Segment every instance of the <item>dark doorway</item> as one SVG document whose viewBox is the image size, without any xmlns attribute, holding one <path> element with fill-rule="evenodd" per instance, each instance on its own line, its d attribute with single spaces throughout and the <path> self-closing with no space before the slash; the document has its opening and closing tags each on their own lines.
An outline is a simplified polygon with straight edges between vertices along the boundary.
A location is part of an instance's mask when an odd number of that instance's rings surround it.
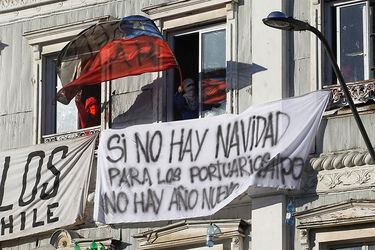
<svg viewBox="0 0 375 250">
<path fill-rule="evenodd" d="M 196 93 L 198 97 L 199 84 L 198 86 L 199 80 L 199 32 L 187 34 L 174 37 L 174 50 L 176 58 L 180 66 L 182 78 L 181 80 L 188 78 L 194 79 Z M 174 92 L 176 92 L 181 83 L 179 73 L 180 72 L 176 71 L 174 79 Z M 180 114 L 174 110 L 173 115 L 173 120 L 181 120 Z"/>
</svg>

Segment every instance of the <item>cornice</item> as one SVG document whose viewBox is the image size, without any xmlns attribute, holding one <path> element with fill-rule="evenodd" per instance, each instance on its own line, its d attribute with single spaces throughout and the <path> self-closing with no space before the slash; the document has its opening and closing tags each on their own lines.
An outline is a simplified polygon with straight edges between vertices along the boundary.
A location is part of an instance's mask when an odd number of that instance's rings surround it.
<svg viewBox="0 0 375 250">
<path fill-rule="evenodd" d="M 374 201 L 368 200 L 349 200 L 344 202 L 329 205 L 325 205 L 305 211 L 295 213 L 298 223 L 297 228 L 301 229 L 308 228 L 318 228 L 334 226 L 343 225 L 351 225 L 354 223 L 367 223 L 375 221 L 375 205 Z"/>
<path fill-rule="evenodd" d="M 310 164 L 314 170 L 319 171 L 326 170 L 341 169 L 346 167 L 349 168 L 357 166 L 370 165 L 375 164 L 375 163 L 371 158 L 370 154 L 366 151 L 346 151 L 346 152 L 330 154 L 323 154 L 318 157 L 310 159 Z"/>
<path fill-rule="evenodd" d="M 1 0 L 0 3 L 0 13 L 4 13 L 22 10 L 24 9 L 31 8 L 44 5 L 59 2 L 63 2 L 67 0 Z"/>
<path fill-rule="evenodd" d="M 323 154 L 310 160 L 311 168 L 306 166 L 301 188 L 304 192 L 321 193 L 344 191 L 369 188 L 375 187 L 375 165 L 368 153 L 363 151 L 347 151 L 347 152 L 332 154 Z"/>
<path fill-rule="evenodd" d="M 138 249 L 157 249 L 185 247 L 203 242 L 206 239 L 207 227 L 209 223 L 213 223 L 219 227 L 221 233 L 216 236 L 217 241 L 229 240 L 237 246 L 240 246 L 246 229 L 250 225 L 248 222 L 241 219 L 224 219 L 220 220 L 188 220 L 182 221 L 159 228 L 155 228 L 132 236 L 137 240 L 139 245 Z"/>
<path fill-rule="evenodd" d="M 119 2 L 124 0 L 0 0 L 0 26 L 12 24 L 12 23 L 23 22 L 29 19 L 37 18 L 54 15 L 54 14 L 67 12 L 82 8 L 89 8 L 95 6 L 104 5 L 110 3 L 114 3 Z"/>
</svg>

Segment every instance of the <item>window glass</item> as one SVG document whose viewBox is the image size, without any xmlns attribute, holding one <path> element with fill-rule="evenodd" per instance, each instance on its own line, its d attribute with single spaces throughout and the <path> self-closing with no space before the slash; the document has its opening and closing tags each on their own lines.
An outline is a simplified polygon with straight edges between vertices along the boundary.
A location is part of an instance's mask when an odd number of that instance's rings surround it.
<svg viewBox="0 0 375 250">
<path fill-rule="evenodd" d="M 201 95 L 202 113 L 202 117 L 225 113 L 226 87 L 226 70 L 225 35 L 226 37 L 225 30 L 218 30 L 205 33 L 202 34 L 202 65 L 201 72 L 202 76 L 201 81 Z"/>
<path fill-rule="evenodd" d="M 57 54 L 52 55 L 48 55 L 43 58 L 43 76 L 44 74 L 43 83 L 42 113 L 42 135 L 48 135 L 58 133 L 64 133 L 72 131 L 77 130 L 78 122 L 78 116 L 77 109 L 73 100 L 69 105 L 64 105 L 56 101 L 56 95 L 58 90 L 62 88 L 62 86 L 56 71 L 56 62 Z"/>
<path fill-rule="evenodd" d="M 61 104 L 60 102 L 55 102 L 57 103 L 56 110 L 56 133 L 63 133 L 76 130 L 77 129 L 78 121 L 78 114 L 76 106 L 73 99 L 68 105 Z M 56 88 L 56 94 L 62 87 L 59 77 L 57 77 L 56 82 L 57 87 Z"/>
<path fill-rule="evenodd" d="M 352 246 L 350 247 L 338 247 L 330 248 L 330 250 L 362 250 L 362 247 L 360 246 Z"/>
<path fill-rule="evenodd" d="M 364 61 L 365 52 L 364 49 L 364 25 L 363 21 L 365 4 L 358 4 L 356 5 L 348 6 L 339 8 L 339 56 L 340 60 L 339 62 L 342 73 L 346 82 L 350 82 L 357 81 L 365 79 L 364 66 L 365 68 Z"/>
</svg>

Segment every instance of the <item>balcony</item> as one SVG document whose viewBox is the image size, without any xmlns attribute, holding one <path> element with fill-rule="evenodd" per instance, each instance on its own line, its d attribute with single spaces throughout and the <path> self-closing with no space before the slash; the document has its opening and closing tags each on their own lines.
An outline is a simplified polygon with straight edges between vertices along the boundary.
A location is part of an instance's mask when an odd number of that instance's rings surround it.
<svg viewBox="0 0 375 250">
<path fill-rule="evenodd" d="M 369 103 L 370 100 L 375 101 L 375 78 L 370 80 L 355 82 L 347 84 L 350 93 L 352 97 L 355 104 L 362 104 Z M 341 87 L 337 85 L 333 85 L 326 88 L 332 92 L 332 99 L 330 108 L 332 109 L 342 107 L 348 105 L 347 100 L 345 96 Z"/>
<path fill-rule="evenodd" d="M 42 139 L 41 143 L 47 143 L 59 141 L 67 140 L 76 138 L 89 135 L 98 134 L 99 134 L 101 130 L 100 126 L 96 126 L 94 127 L 86 128 L 71 132 L 59 134 L 55 134 L 43 136 Z"/>
</svg>

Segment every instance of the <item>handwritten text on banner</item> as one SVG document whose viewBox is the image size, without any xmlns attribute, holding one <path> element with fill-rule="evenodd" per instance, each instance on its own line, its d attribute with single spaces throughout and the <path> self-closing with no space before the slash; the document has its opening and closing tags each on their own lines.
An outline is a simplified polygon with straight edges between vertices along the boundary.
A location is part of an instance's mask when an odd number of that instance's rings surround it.
<svg viewBox="0 0 375 250">
<path fill-rule="evenodd" d="M 96 135 L 82 138 L 38 145 L 1 152 L 0 157 L 1 162 L 0 169 L 0 241 L 21 237 L 74 224 L 83 216 L 88 189 L 88 180 L 93 159 Z"/>
<path fill-rule="evenodd" d="M 251 186 L 286 188 L 294 189 L 299 187 L 303 165 L 308 154 L 314 137 L 329 98 L 329 92 L 319 91 L 296 98 L 288 99 L 250 108 L 239 115 L 223 115 L 209 118 L 134 126 L 119 130 L 106 130 L 101 135 L 99 149 L 94 218 L 103 223 L 116 223 L 167 220 L 211 215 L 223 207 Z"/>
</svg>

